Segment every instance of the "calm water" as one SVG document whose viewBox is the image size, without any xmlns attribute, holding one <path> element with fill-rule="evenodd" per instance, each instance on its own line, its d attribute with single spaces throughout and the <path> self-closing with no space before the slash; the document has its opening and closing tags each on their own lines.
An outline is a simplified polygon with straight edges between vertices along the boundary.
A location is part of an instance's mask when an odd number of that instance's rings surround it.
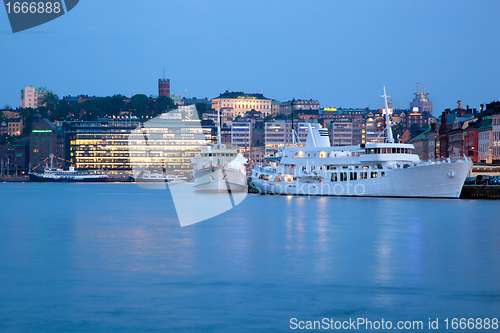
<svg viewBox="0 0 500 333">
<path fill-rule="evenodd" d="M 427 324 L 429 318 L 500 317 L 500 222 L 498 201 L 354 198 L 262 196 L 250 195 L 234 209 L 202 223 L 180 228 L 168 191 L 143 190 L 133 184 L 0 184 L 0 332 L 123 332 L 228 331 L 240 332 L 289 331 L 290 317 L 306 320 L 365 318 L 372 320 L 422 320 Z"/>
</svg>

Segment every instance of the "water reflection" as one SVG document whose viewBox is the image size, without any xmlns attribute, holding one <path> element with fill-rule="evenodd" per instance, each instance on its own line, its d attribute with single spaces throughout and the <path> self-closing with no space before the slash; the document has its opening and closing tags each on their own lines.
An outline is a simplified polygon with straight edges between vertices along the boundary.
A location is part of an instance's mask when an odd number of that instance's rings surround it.
<svg viewBox="0 0 500 333">
<path fill-rule="evenodd" d="M 304 318 L 328 316 L 344 319 L 354 316 L 371 318 L 412 319 L 432 317 L 451 317 L 461 313 L 471 317 L 495 316 L 499 313 L 500 223 L 495 222 L 498 203 L 486 201 L 431 200 L 356 198 L 308 198 L 277 196 L 249 196 L 237 207 L 210 220 L 185 228 L 179 226 L 172 202 L 133 185 L 121 184 L 92 185 L 62 184 L 53 185 L 7 184 L 2 189 L 4 196 L 0 236 L 0 265 L 7 274 L 0 274 L 0 308 L 0 327 L 7 331 L 83 331 L 90 326 L 93 331 L 145 330 L 156 331 L 226 331 L 238 326 L 247 331 L 280 331 L 291 315 Z M 24 202 L 31 202 L 30 209 L 24 209 Z"/>
</svg>

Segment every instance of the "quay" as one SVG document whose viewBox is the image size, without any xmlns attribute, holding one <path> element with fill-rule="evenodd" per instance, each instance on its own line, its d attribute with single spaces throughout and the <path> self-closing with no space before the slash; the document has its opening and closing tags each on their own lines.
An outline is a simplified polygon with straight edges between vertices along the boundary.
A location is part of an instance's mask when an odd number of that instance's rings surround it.
<svg viewBox="0 0 500 333">
<path fill-rule="evenodd" d="M 3 177 L 0 177 L 0 182 L 29 182 L 30 180 L 28 176 L 11 176 L 9 177 L 5 176 L 1 176 Z"/>
<path fill-rule="evenodd" d="M 500 199 L 500 185 L 464 185 L 461 192 L 460 199 Z"/>
</svg>

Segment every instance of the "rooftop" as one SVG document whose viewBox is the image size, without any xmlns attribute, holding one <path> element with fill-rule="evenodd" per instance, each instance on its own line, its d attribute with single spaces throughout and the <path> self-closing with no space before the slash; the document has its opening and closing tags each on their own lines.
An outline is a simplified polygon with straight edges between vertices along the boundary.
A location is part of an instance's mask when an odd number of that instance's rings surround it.
<svg viewBox="0 0 500 333">
<path fill-rule="evenodd" d="M 218 97 L 214 98 L 214 99 L 218 98 L 235 99 L 249 99 L 266 100 L 270 100 L 270 99 L 263 96 L 263 94 L 257 93 L 252 93 L 248 94 L 243 92 L 230 92 L 226 91 L 225 93 L 219 95 Z"/>
</svg>

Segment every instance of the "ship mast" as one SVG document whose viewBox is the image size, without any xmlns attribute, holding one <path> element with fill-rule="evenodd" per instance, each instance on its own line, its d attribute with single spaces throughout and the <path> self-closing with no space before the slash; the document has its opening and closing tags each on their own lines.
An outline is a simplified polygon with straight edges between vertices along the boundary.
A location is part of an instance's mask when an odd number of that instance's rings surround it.
<svg viewBox="0 0 500 333">
<path fill-rule="evenodd" d="M 295 147 L 295 139 L 294 122 L 294 116 L 293 103 L 294 99 L 292 99 L 290 103 L 291 107 L 292 123 L 292 146 Z"/>
<path fill-rule="evenodd" d="M 221 135 L 220 118 L 220 99 L 218 100 L 217 115 L 218 119 L 217 120 L 217 142 L 220 146 L 221 142 Z"/>
<path fill-rule="evenodd" d="M 386 123 L 387 141 L 389 143 L 394 143 L 394 140 L 392 132 L 389 114 L 387 98 L 391 96 L 387 96 L 385 86 L 383 87 L 384 93 L 384 95 L 379 96 L 382 97 L 383 97 L 385 102 L 385 119 Z"/>
</svg>

